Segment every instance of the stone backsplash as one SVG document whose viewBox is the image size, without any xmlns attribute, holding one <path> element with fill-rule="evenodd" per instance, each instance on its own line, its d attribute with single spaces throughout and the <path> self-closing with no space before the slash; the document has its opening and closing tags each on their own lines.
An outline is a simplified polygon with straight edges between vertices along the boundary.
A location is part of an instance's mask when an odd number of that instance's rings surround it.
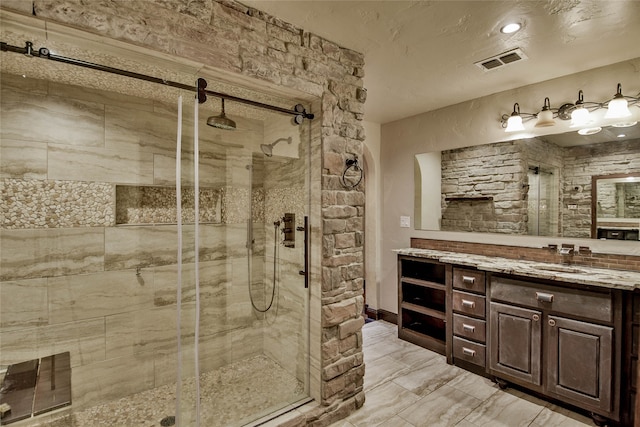
<svg viewBox="0 0 640 427">
<path fill-rule="evenodd" d="M 592 253 L 588 248 L 580 247 L 577 252 L 569 256 L 560 255 L 555 249 L 543 248 L 536 248 L 502 245 L 441 240 L 418 238 L 411 238 L 411 248 L 430 249 L 472 254 L 533 261 L 555 263 L 570 263 L 576 265 L 593 267 L 640 271 L 640 256 L 610 254 Z"/>
</svg>

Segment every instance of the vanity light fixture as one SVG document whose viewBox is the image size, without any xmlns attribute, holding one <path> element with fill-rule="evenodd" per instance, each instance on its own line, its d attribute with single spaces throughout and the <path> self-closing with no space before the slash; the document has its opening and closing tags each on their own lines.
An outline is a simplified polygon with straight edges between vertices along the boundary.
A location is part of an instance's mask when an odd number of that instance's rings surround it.
<svg viewBox="0 0 640 427">
<path fill-rule="evenodd" d="M 508 118 L 505 131 L 508 132 L 523 131 L 525 130 L 520 112 L 519 104 L 515 102 L 513 112 Z"/>
<path fill-rule="evenodd" d="M 584 107 L 584 102 L 583 91 L 579 89 L 579 95 L 578 99 L 574 105 L 573 111 L 571 113 L 571 127 L 583 127 L 591 122 L 590 113 L 588 109 Z"/>
<path fill-rule="evenodd" d="M 607 108 L 607 112 L 604 117 L 608 119 L 613 118 L 625 118 L 631 116 L 631 113 L 628 107 L 628 102 L 622 94 L 621 85 L 619 82 L 617 86 L 617 91 L 612 100 L 609 101 Z"/>
<path fill-rule="evenodd" d="M 622 119 L 613 123 L 604 123 L 616 127 L 626 127 L 633 126 L 639 122 L 631 118 L 632 113 L 628 107 L 633 106 L 640 107 L 640 93 L 634 97 L 630 96 L 623 96 L 620 83 L 618 84 L 616 93 L 612 99 L 601 102 L 585 101 L 583 91 L 579 90 L 579 98 L 575 103 L 566 103 L 557 108 L 551 108 L 548 96 L 544 100 L 544 105 L 538 113 L 521 112 L 518 102 L 514 104 L 513 113 L 501 115 L 501 124 L 506 132 L 525 131 L 524 122 L 536 119 L 535 127 L 552 126 L 556 123 L 554 119 L 571 120 L 570 127 L 579 128 L 579 134 L 588 135 L 599 132 L 603 127 L 593 124 L 592 113 L 597 110 L 606 109 L 605 120 Z"/>
<path fill-rule="evenodd" d="M 541 111 L 537 114 L 537 121 L 534 127 L 546 127 L 555 125 L 555 121 L 553 118 L 553 112 L 551 109 L 549 97 L 545 97 L 544 104 Z"/>
</svg>

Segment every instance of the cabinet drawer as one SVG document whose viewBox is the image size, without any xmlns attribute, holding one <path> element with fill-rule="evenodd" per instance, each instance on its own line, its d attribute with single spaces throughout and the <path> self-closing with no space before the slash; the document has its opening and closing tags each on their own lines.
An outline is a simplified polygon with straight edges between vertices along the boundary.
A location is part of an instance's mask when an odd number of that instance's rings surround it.
<svg viewBox="0 0 640 427">
<path fill-rule="evenodd" d="M 484 343 L 486 339 L 486 323 L 484 320 L 476 319 L 454 313 L 453 318 L 453 333 L 460 336 Z"/>
<path fill-rule="evenodd" d="M 457 337 L 453 337 L 453 354 L 455 359 L 460 359 L 484 367 L 486 366 L 485 359 L 486 348 L 484 344 L 480 344 Z"/>
<path fill-rule="evenodd" d="M 486 289 L 485 284 L 485 272 L 475 270 L 459 268 L 453 268 L 453 287 L 455 288 L 484 294 Z"/>
<path fill-rule="evenodd" d="M 556 311 L 568 315 L 577 316 L 607 322 L 613 322 L 613 303 L 611 294 L 594 292 L 588 290 L 565 288 L 506 278 L 493 276 L 490 291 L 492 300 L 498 300 L 540 309 Z"/>
<path fill-rule="evenodd" d="M 485 318 L 485 297 L 455 290 L 453 292 L 453 310 L 462 313 Z"/>
</svg>

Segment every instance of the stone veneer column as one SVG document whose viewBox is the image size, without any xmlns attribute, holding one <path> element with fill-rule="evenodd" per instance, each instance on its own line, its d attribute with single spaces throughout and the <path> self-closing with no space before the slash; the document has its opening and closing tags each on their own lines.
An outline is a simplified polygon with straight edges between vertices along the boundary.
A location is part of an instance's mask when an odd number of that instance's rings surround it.
<svg viewBox="0 0 640 427">
<path fill-rule="evenodd" d="M 286 424 L 323 426 L 347 415 L 364 403 L 363 382 L 364 368 L 362 350 L 363 274 L 364 184 L 352 190 L 345 189 L 340 182 L 346 159 L 356 156 L 362 160 L 362 145 L 365 138 L 362 123 L 366 91 L 363 87 L 364 59 L 362 54 L 346 49 L 267 14 L 234 1 L 220 0 L 183 1 L 179 0 L 115 0 L 108 2 L 88 2 L 80 0 L 6 0 L 0 7 L 80 29 L 168 54 L 198 61 L 212 67 L 303 92 L 321 98 L 322 111 L 316 120 L 322 120 L 322 215 L 321 368 L 321 407 Z"/>
</svg>

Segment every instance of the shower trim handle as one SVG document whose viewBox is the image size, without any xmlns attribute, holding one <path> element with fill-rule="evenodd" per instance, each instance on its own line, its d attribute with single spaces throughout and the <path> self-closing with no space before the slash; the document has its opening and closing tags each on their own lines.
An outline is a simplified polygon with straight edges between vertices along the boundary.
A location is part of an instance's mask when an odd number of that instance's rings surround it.
<svg viewBox="0 0 640 427">
<path fill-rule="evenodd" d="M 297 231 L 304 231 L 304 270 L 300 271 L 299 274 L 304 275 L 304 283 L 305 289 L 309 287 L 309 220 L 308 216 L 304 216 L 304 227 L 297 227 Z M 300 229 L 303 228 L 303 230 Z"/>
</svg>

